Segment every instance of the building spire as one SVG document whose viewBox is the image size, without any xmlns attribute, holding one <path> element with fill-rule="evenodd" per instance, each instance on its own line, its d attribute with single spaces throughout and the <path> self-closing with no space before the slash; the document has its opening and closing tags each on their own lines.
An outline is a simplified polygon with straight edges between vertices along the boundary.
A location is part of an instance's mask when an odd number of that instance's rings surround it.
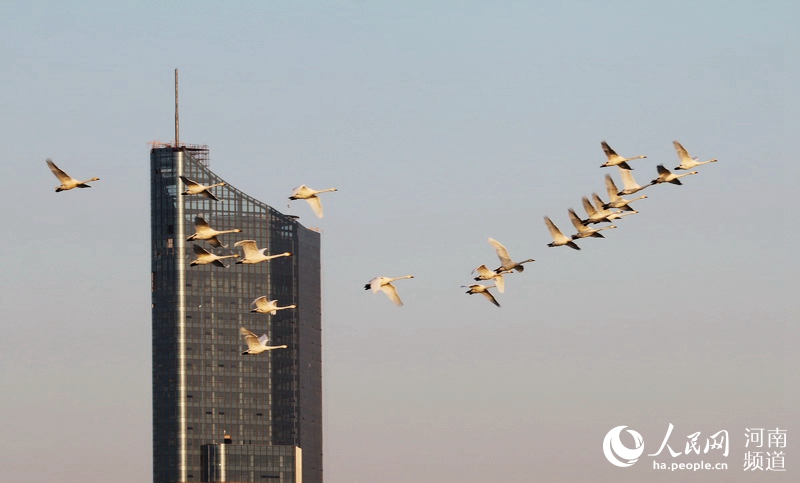
<svg viewBox="0 0 800 483">
<path fill-rule="evenodd" d="M 179 120 L 178 99 L 179 101 L 178 94 L 178 70 L 176 67 L 175 72 L 175 147 L 177 148 L 179 145 Z"/>
</svg>

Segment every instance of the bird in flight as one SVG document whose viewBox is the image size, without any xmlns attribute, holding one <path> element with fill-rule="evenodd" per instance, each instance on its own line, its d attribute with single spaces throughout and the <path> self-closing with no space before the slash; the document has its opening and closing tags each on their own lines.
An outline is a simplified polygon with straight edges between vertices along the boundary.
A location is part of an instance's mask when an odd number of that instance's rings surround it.
<svg viewBox="0 0 800 483">
<path fill-rule="evenodd" d="M 54 189 L 58 192 L 69 190 L 76 188 L 90 188 L 91 186 L 85 183 L 99 180 L 101 178 L 94 177 L 88 180 L 80 181 L 72 177 L 56 166 L 52 160 L 48 158 L 46 162 L 52 173 L 57 177 L 61 184 Z"/>
</svg>

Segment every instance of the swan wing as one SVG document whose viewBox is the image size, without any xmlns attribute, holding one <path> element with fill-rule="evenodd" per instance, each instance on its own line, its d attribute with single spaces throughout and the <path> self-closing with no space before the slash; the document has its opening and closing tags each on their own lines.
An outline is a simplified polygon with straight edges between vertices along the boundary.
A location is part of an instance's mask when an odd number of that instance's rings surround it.
<svg viewBox="0 0 800 483">
<path fill-rule="evenodd" d="M 494 277 L 495 284 L 497 288 L 500 293 L 504 293 L 504 278 L 502 274 L 496 274 Z"/>
<path fill-rule="evenodd" d="M 500 260 L 503 266 L 513 263 L 507 251 L 506 247 L 496 240 L 492 238 L 489 238 L 488 241 L 495 249 L 498 257 Z"/>
<path fill-rule="evenodd" d="M 241 246 L 244 252 L 246 258 L 252 258 L 258 255 L 259 251 L 257 248 L 256 242 L 253 240 L 242 240 L 235 243 L 233 247 L 239 247 Z"/>
<path fill-rule="evenodd" d="M 207 242 L 213 246 L 218 248 L 223 246 L 216 236 L 213 236 L 209 238 L 208 237 Z"/>
<path fill-rule="evenodd" d="M 323 211 L 320 199 L 316 195 L 306 198 L 307 201 L 318 218 L 323 218 Z"/>
<path fill-rule="evenodd" d="M 474 273 L 477 271 L 480 276 L 492 278 L 490 277 L 496 273 L 490 270 L 489 270 L 487 266 L 484 264 L 476 268 L 471 272 Z"/>
<path fill-rule="evenodd" d="M 267 297 L 265 296 L 261 296 L 252 301 L 250 306 L 254 306 L 259 309 L 265 308 L 268 304 Z"/>
<path fill-rule="evenodd" d="M 559 242 L 566 238 L 560 230 L 556 226 L 549 217 L 545 216 L 544 219 L 546 225 L 554 241 Z"/>
<path fill-rule="evenodd" d="M 605 183 L 608 195 L 612 201 L 618 197 L 618 190 L 613 180 L 610 175 L 606 174 L 605 179 Z"/>
<path fill-rule="evenodd" d="M 619 168 L 619 172 L 623 182 L 624 188 L 627 191 L 634 192 L 642 189 L 640 185 L 636 182 L 632 175 L 632 171 L 621 168 Z"/>
<path fill-rule="evenodd" d="M 211 192 L 209 189 L 204 189 L 200 194 L 205 197 L 216 201 L 219 201 L 219 198 L 212 193 Z"/>
<path fill-rule="evenodd" d="M 265 334 L 262 334 L 257 340 L 262 346 L 266 346 L 269 341 L 269 337 Z"/>
<path fill-rule="evenodd" d="M 47 164 L 52 173 L 63 183 L 73 180 L 73 178 L 65 173 L 65 172 L 56 166 L 49 157 L 46 161 Z"/>
<path fill-rule="evenodd" d="M 659 175 L 663 176 L 671 174 L 671 171 L 664 167 L 666 166 L 663 165 L 657 165 L 657 170 Z"/>
<path fill-rule="evenodd" d="M 620 156 L 608 145 L 606 141 L 602 141 L 601 144 L 603 150 L 609 160 L 612 160 Z"/>
<path fill-rule="evenodd" d="M 580 232 L 585 229 L 586 229 L 586 226 L 585 226 L 572 208 L 571 207 L 568 211 L 570 220 L 575 228 Z"/>
<path fill-rule="evenodd" d="M 582 204 L 588 216 L 590 217 L 596 213 L 596 210 L 587 197 L 583 196 L 585 197 L 582 197 Z"/>
<path fill-rule="evenodd" d="M 258 349 L 261 345 L 259 342 L 259 338 L 254 333 L 243 327 L 240 327 L 240 332 L 243 336 L 246 343 L 249 349 L 253 350 L 254 349 Z"/>
<path fill-rule="evenodd" d="M 212 254 L 202 247 L 194 243 L 193 248 L 193 252 L 197 255 L 201 256 L 206 255 L 210 255 Z"/>
<path fill-rule="evenodd" d="M 185 184 L 190 187 L 198 186 L 202 186 L 200 184 L 184 176 L 179 176 L 179 177 L 183 182 Z"/>
<path fill-rule="evenodd" d="M 693 164 L 693 160 L 694 161 L 684 147 L 677 141 L 672 141 L 680 160 L 680 164 L 683 166 L 687 166 Z"/>
<path fill-rule="evenodd" d="M 304 191 L 308 189 L 305 185 L 301 185 L 294 188 L 290 196 L 290 198 L 299 197 L 303 195 Z"/>
<path fill-rule="evenodd" d="M 500 307 L 500 305 L 492 294 L 487 289 L 479 293 L 481 293 L 484 297 L 485 297 L 492 303 L 498 307 Z"/>
<path fill-rule="evenodd" d="M 386 283 L 380 287 L 380 290 L 383 291 L 396 306 L 402 306 L 403 304 L 397 292 L 395 287 L 390 283 Z"/>
<path fill-rule="evenodd" d="M 197 231 L 199 231 L 203 229 L 209 230 L 210 226 L 202 217 L 196 216 L 194 222 Z"/>
</svg>

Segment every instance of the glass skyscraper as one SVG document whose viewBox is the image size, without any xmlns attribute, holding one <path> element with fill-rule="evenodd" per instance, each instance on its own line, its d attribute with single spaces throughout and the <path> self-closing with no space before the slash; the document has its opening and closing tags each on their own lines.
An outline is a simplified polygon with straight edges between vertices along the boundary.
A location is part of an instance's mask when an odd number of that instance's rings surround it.
<svg viewBox="0 0 800 483">
<path fill-rule="evenodd" d="M 209 169 L 207 146 L 155 144 L 150 152 L 151 174 L 153 465 L 154 483 L 219 481 L 236 482 L 322 482 L 322 463 L 320 233 L 302 226 L 295 217 L 287 216 L 227 184 L 210 188 L 217 200 L 201 195 L 181 195 L 187 188 L 180 175 L 207 186 L 224 182 Z M 211 264 L 192 266 L 195 244 L 217 255 L 243 254 L 233 243 L 249 238 L 270 254 L 289 252 L 293 255 L 255 264 L 236 264 L 237 257 L 221 260 L 228 268 Z M 239 327 L 270 336 L 269 344 L 289 346 L 255 355 L 241 355 L 246 348 Z M 242 230 L 217 237 L 223 246 L 215 247 L 203 240 L 186 241 L 195 231 L 195 217 L 200 217 L 216 230 Z M 274 315 L 251 313 L 251 301 L 263 295 L 283 306 L 295 304 L 295 309 L 280 310 Z"/>
</svg>

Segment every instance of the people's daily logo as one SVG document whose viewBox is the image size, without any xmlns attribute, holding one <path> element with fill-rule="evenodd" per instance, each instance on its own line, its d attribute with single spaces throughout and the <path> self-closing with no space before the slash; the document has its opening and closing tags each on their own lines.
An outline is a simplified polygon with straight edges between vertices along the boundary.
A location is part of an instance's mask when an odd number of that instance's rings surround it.
<svg viewBox="0 0 800 483">
<path fill-rule="evenodd" d="M 603 452 L 608 461 L 617 466 L 622 467 L 627 467 L 633 465 L 642 454 L 644 449 L 642 436 L 637 432 L 633 430 L 626 430 L 633 438 L 634 448 L 629 448 L 622 443 L 620 436 L 621 431 L 628 426 L 619 426 L 610 430 L 606 435 L 603 442 Z"/>
</svg>

